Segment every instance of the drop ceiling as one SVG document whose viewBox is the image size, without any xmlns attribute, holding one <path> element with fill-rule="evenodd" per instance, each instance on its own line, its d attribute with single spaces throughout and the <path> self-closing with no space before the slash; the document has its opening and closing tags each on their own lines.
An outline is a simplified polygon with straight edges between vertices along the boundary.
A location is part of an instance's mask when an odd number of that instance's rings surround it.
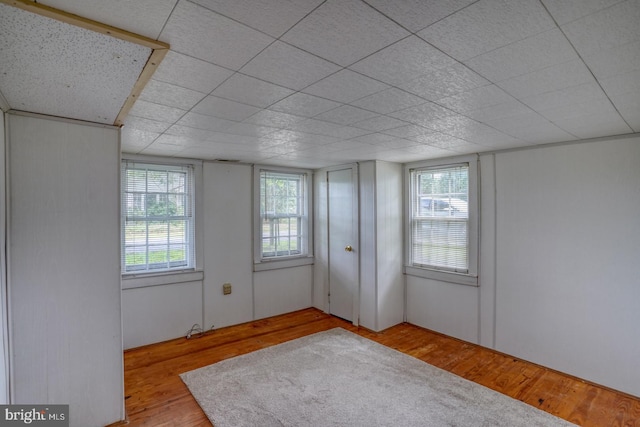
<svg viewBox="0 0 640 427">
<path fill-rule="evenodd" d="M 510 148 L 640 132 L 640 0 L 392 0 L 191 0 L 44 0 L 39 3 L 169 44 L 171 48 L 124 119 L 122 150 L 129 153 L 208 159 L 221 159 L 312 168 L 373 159 L 402 162 Z M 44 104 L 54 109 L 46 114 L 85 119 L 86 112 L 110 101 L 116 89 L 99 83 L 83 89 L 75 102 L 60 106 L 46 91 L 34 98 L 28 86 L 17 90 L 0 77 L 0 89 L 10 109 L 36 109 Z M 28 74 L 39 66 L 36 57 L 17 63 L 6 54 L 16 49 L 0 39 L 0 75 Z M 82 69 L 100 66 L 91 52 L 81 51 L 64 60 Z M 47 43 L 64 48 L 84 44 L 83 40 L 66 40 L 53 31 Z M 40 30 L 35 14 L 7 24 L 25 26 L 36 35 Z M 118 81 L 117 90 L 129 93 L 134 83 L 130 77 Z"/>
</svg>

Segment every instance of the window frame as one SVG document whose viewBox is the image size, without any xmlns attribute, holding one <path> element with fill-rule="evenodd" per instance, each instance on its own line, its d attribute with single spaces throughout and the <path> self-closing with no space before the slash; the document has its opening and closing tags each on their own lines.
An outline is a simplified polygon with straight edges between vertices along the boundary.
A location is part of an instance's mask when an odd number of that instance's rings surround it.
<svg viewBox="0 0 640 427">
<path fill-rule="evenodd" d="M 292 267 L 313 264 L 313 231 L 312 204 L 313 174 L 312 170 L 263 165 L 253 165 L 253 187 L 254 201 L 253 208 L 254 224 L 253 231 L 254 271 L 258 271 Z M 263 256 L 262 245 L 261 184 L 261 176 L 263 172 L 281 174 L 302 175 L 304 179 L 304 192 L 302 204 L 303 212 L 301 216 L 302 246 L 299 254 L 287 255 Z"/>
<path fill-rule="evenodd" d="M 428 279 L 473 286 L 478 286 L 478 274 L 479 214 L 479 181 L 478 168 L 479 159 L 478 155 L 471 155 L 417 162 L 405 164 L 404 183 L 405 198 L 404 202 L 405 210 L 405 230 L 404 234 L 405 240 L 405 274 Z M 412 202 L 413 198 L 412 191 L 412 171 L 417 170 L 443 169 L 463 165 L 468 165 L 468 193 L 468 256 L 469 264 L 467 273 L 457 272 L 446 269 L 441 269 L 434 267 L 414 264 L 412 258 L 412 241 L 413 237 L 412 228 L 413 215 Z"/>
<path fill-rule="evenodd" d="M 196 271 L 198 248 L 196 233 L 197 221 L 196 207 L 197 201 L 196 189 L 199 187 L 196 182 L 200 174 L 201 165 L 193 161 L 168 160 L 160 158 L 145 158 L 141 156 L 129 156 L 121 158 L 121 172 L 120 195 L 121 205 L 120 209 L 121 219 L 120 229 L 121 235 L 121 275 L 124 280 L 157 276 L 169 276 L 186 273 L 192 273 Z M 187 179 L 188 193 L 188 212 L 185 216 L 189 217 L 186 233 L 188 249 L 187 265 L 182 265 L 171 268 L 146 269 L 126 271 L 124 263 L 126 218 L 125 193 L 126 187 L 126 171 L 136 165 L 156 167 L 160 170 L 183 169 L 188 167 L 189 173 Z M 126 285 L 123 281 L 123 287 L 138 287 L 137 282 Z M 145 285 L 154 285 L 155 283 Z"/>
</svg>

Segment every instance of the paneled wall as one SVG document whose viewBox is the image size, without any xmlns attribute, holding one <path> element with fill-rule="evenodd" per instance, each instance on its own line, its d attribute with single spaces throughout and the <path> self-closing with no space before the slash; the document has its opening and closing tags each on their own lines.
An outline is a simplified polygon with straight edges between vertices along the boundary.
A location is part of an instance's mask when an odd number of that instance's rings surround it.
<svg viewBox="0 0 640 427">
<path fill-rule="evenodd" d="M 360 325 L 376 331 L 380 331 L 402 322 L 404 317 L 404 284 L 402 272 L 403 237 L 402 224 L 402 166 L 398 164 L 376 161 L 361 163 L 359 169 L 360 195 Z"/>
<path fill-rule="evenodd" d="M 640 321 L 640 282 L 636 266 L 640 258 L 640 167 L 640 138 L 553 147 L 525 152 L 502 153 L 496 156 L 496 267 L 495 299 L 496 303 L 495 346 L 498 350 L 640 396 L 640 341 L 636 327 Z"/>
<path fill-rule="evenodd" d="M 0 244 L 0 404 L 9 404 L 9 352 L 8 350 L 9 340 L 7 318 L 7 306 L 6 259 L 6 249 L 4 244 Z M 0 110 L 0 224 L 5 224 L 6 219 L 5 160 L 5 113 Z M 5 227 L 0 227 L 0 242 L 6 242 L 6 231 Z"/>
<path fill-rule="evenodd" d="M 213 327 L 218 328 L 311 307 L 313 265 L 265 271 L 253 272 L 252 166 L 247 165 L 204 162 L 200 192 L 202 205 L 197 213 L 202 220 L 202 226 L 195 229 L 202 239 L 201 261 L 198 266 L 199 274 L 179 275 L 164 281 L 159 285 L 137 287 L 140 281 L 123 280 L 123 324 L 125 349 L 184 336 L 195 322 L 206 329 Z M 231 283 L 233 292 L 229 295 L 223 295 L 222 289 L 223 283 Z M 134 287 L 130 282 L 139 282 Z"/>
<path fill-rule="evenodd" d="M 640 372 L 637 368 L 640 352 L 636 326 L 640 321 L 640 282 L 635 268 L 640 255 L 640 226 L 638 220 L 640 209 L 640 137 L 631 136 L 481 155 L 481 209 L 480 288 L 407 277 L 407 314 L 410 322 L 495 349 L 635 395 L 640 395 Z"/>
<path fill-rule="evenodd" d="M 117 129 L 10 114 L 8 122 L 9 174 L 8 267 L 12 376 L 12 403 L 23 404 L 46 403 L 70 404 L 70 426 L 108 425 L 124 418 L 119 249 L 119 138 Z"/>
</svg>

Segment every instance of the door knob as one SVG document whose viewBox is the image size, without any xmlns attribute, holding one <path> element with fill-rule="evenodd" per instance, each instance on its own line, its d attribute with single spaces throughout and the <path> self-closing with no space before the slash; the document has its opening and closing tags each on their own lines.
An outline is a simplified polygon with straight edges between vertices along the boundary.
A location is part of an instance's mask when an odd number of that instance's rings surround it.
<svg viewBox="0 0 640 427">
<path fill-rule="evenodd" d="M 343 249 L 347 252 L 352 252 L 353 250 L 352 246 L 350 245 L 348 245 Z"/>
</svg>

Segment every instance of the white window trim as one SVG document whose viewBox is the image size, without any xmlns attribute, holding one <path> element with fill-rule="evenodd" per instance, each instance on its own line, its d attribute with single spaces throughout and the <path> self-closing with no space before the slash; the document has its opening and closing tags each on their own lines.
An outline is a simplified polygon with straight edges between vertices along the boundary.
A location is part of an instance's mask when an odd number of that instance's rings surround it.
<svg viewBox="0 0 640 427">
<path fill-rule="evenodd" d="M 168 158 L 164 157 L 139 155 L 126 153 L 121 156 L 121 161 L 128 161 L 164 165 L 191 165 L 193 169 L 194 227 L 194 249 L 195 253 L 194 266 L 190 268 L 153 272 L 138 272 L 122 273 L 122 289 L 130 289 L 161 285 L 172 283 L 179 283 L 202 280 L 203 276 L 203 217 L 201 213 L 203 208 L 203 161 L 198 159 L 178 158 Z M 123 223 L 120 227 L 122 233 Z"/>
<path fill-rule="evenodd" d="M 478 286 L 479 209 L 479 155 L 470 155 L 410 163 L 404 165 L 404 188 L 405 198 L 404 202 L 405 212 L 405 252 L 404 256 L 405 262 L 404 272 L 408 275 L 445 282 L 473 286 Z M 411 170 L 422 168 L 444 167 L 467 163 L 469 167 L 469 266 L 468 273 L 464 274 L 431 268 L 415 266 L 411 264 L 411 185 Z"/>
<path fill-rule="evenodd" d="M 314 260 L 313 255 L 313 219 L 312 210 L 313 173 L 311 170 L 290 168 L 265 165 L 253 165 L 253 218 L 254 222 L 253 233 L 253 246 L 254 262 L 253 271 L 262 271 L 295 267 L 306 265 L 313 264 Z M 261 250 L 261 229 L 260 206 L 260 173 L 263 171 L 302 174 L 306 174 L 305 202 L 306 218 L 307 242 L 305 254 L 297 255 L 268 258 L 263 258 Z"/>
</svg>

